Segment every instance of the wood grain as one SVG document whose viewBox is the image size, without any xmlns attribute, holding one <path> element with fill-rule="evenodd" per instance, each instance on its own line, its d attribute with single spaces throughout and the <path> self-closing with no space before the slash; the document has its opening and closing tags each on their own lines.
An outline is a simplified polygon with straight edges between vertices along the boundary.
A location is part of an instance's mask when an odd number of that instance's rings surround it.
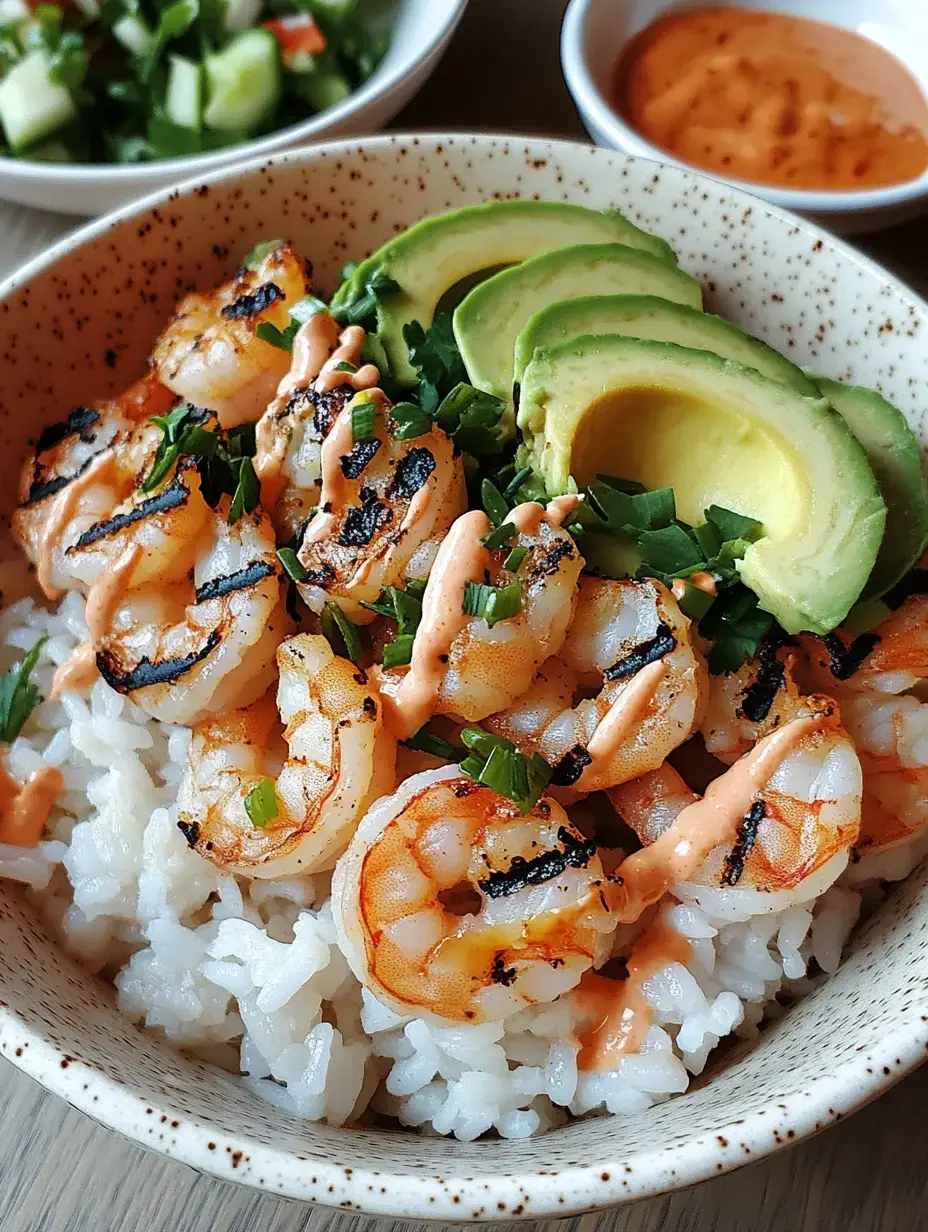
<svg viewBox="0 0 928 1232">
<path fill-rule="evenodd" d="M 201 1175 L 133 1145 L 82 1116 L 2 1061 L 0 1072 L 0 1232 L 306 1232 L 344 1232 L 373 1228 L 373 1221 L 277 1199 Z M 928 1094 L 928 1072 L 925 1068 L 857 1116 L 809 1143 L 693 1190 L 607 1214 L 565 1221 L 556 1228 L 623 1232 L 909 1232 L 928 1227 L 928 1185 L 922 1129 Z M 585 136 L 559 74 L 557 38 L 564 0 L 474 0 L 438 73 L 397 122 L 399 128 L 491 129 L 581 138 Z M 74 219 L 0 204 L 0 273 L 6 273 L 73 225 Z M 928 254 L 924 247 L 924 224 L 917 222 L 866 240 L 859 245 L 922 291 L 928 291 Z M 379 1220 L 376 1232 L 409 1232 L 429 1225 Z"/>
</svg>

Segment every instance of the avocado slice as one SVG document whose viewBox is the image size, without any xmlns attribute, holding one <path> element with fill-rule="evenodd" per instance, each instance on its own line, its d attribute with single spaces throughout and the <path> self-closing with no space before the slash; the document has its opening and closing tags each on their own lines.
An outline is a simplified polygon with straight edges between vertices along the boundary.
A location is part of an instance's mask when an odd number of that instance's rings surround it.
<svg viewBox="0 0 928 1232">
<path fill-rule="evenodd" d="M 684 272 L 646 252 L 620 243 L 565 247 L 525 261 L 486 280 L 469 293 L 454 312 L 453 322 L 455 337 L 472 384 L 505 400 L 509 424 L 514 416 L 513 393 L 514 359 L 517 339 L 534 314 L 549 305 L 596 291 L 600 293 L 647 293 L 700 310 L 702 299 L 700 284 Z"/>
<path fill-rule="evenodd" d="M 762 521 L 765 534 L 747 550 L 740 567 L 742 579 L 788 632 L 828 632 L 840 623 L 862 591 L 875 562 L 885 523 L 885 505 L 864 451 L 840 416 L 822 399 L 810 398 L 749 368 L 709 353 L 666 343 L 611 336 L 588 336 L 535 352 L 523 375 L 518 419 L 529 458 L 551 493 L 565 492 L 605 471 L 640 481 L 650 488 L 673 487 L 680 519 L 697 525 L 709 504 L 716 503 Z"/>
<path fill-rule="evenodd" d="M 821 393 L 842 417 L 863 446 L 887 507 L 886 531 L 873 571 L 861 596 L 863 600 L 878 598 L 904 576 L 920 559 L 928 542 L 928 491 L 919 442 L 902 413 L 877 392 L 864 387 L 844 384 L 818 375 L 815 379 Z"/>
<path fill-rule="evenodd" d="M 651 295 L 593 295 L 551 304 L 535 314 L 522 329 L 515 346 L 515 381 L 519 382 L 536 349 L 550 347 L 579 336 L 614 334 L 628 337 L 673 343 L 699 350 L 705 350 L 755 369 L 769 379 L 783 382 L 806 396 L 820 397 L 818 386 L 802 370 L 774 349 L 723 318 Z"/>
<path fill-rule="evenodd" d="M 485 270 L 512 265 L 549 250 L 580 243 L 622 243 L 648 252 L 672 266 L 676 257 L 667 241 L 639 229 L 616 210 L 594 210 L 572 204 L 525 200 L 488 202 L 424 219 L 390 241 L 362 262 L 334 294 L 330 307 L 338 316 L 378 271 L 398 283 L 400 291 L 384 296 L 377 306 L 377 331 L 389 359 L 394 379 L 403 386 L 416 383 L 418 373 L 410 366 L 402 327 L 415 320 L 427 329 L 444 294 L 458 283 Z"/>
</svg>

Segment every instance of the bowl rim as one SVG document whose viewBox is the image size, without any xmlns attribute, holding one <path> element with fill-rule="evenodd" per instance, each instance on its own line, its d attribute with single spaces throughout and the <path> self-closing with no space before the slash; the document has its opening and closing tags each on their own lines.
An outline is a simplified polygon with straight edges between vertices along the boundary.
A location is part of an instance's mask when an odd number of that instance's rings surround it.
<svg viewBox="0 0 928 1232">
<path fill-rule="evenodd" d="M 759 197 L 767 202 L 792 211 L 810 211 L 846 215 L 904 205 L 928 195 L 928 168 L 916 178 L 888 186 L 858 191 L 788 189 L 720 175 L 679 159 L 646 138 L 618 114 L 597 84 L 584 52 L 585 28 L 591 10 L 598 0 L 570 0 L 563 18 L 560 40 L 560 52 L 562 72 L 569 91 L 583 119 L 587 118 L 614 141 L 617 149 L 632 156 L 647 158 L 680 168 Z"/>
<path fill-rule="evenodd" d="M 150 180 L 164 184 L 166 177 L 179 182 L 235 162 L 267 155 L 333 133 L 332 139 L 359 112 L 378 99 L 390 95 L 436 51 L 444 46 L 464 14 L 469 0 L 446 0 L 448 10 L 417 57 L 412 59 L 401 50 L 401 56 L 394 68 L 385 72 L 383 61 L 366 81 L 341 102 L 304 119 L 264 135 L 212 151 L 130 164 L 108 163 L 57 163 L 0 156 L 0 178 L 12 177 L 22 182 L 65 188 L 91 180 L 102 180 L 104 188 L 137 188 L 138 193 L 153 191 L 158 186 L 149 187 Z"/>
<path fill-rule="evenodd" d="M 773 1154 L 823 1130 L 887 1091 L 926 1059 L 928 1006 L 913 998 L 897 1012 L 896 1026 L 882 1037 L 878 1048 L 861 1051 L 831 1074 L 825 1067 L 791 1099 L 741 1118 L 734 1116 L 705 1134 L 674 1145 L 673 1172 L 667 1172 L 666 1147 L 659 1142 L 646 1151 L 545 1173 L 533 1163 L 523 1171 L 500 1171 L 496 1141 L 468 1144 L 470 1150 L 487 1150 L 485 1171 L 467 1156 L 468 1177 L 454 1174 L 453 1165 L 434 1177 L 414 1166 L 390 1174 L 396 1184 L 381 1193 L 385 1175 L 354 1159 L 350 1168 L 333 1158 L 307 1160 L 285 1149 L 233 1134 L 210 1120 L 190 1120 L 188 1111 L 165 1096 L 154 1110 L 141 1094 L 65 1053 L 49 1034 L 23 1019 L 0 999 L 0 1054 L 43 1086 L 95 1120 L 135 1142 L 215 1176 L 294 1199 L 379 1217 L 482 1223 L 573 1216 L 683 1189 Z M 511 134 L 419 130 L 365 138 L 349 137 L 226 166 L 151 193 L 81 225 L 0 281 L 0 305 L 21 287 L 79 249 L 100 240 L 117 225 L 197 193 L 199 189 L 257 175 L 266 169 L 355 156 L 360 144 L 366 152 L 387 150 L 403 140 L 427 149 L 451 141 L 494 149 L 509 143 L 524 145 L 540 158 L 584 152 L 592 161 L 599 153 L 633 162 L 654 162 L 580 142 Z M 742 204 L 801 230 L 842 258 L 877 277 L 928 318 L 928 303 L 884 268 L 823 228 L 738 188 L 730 189 Z M 144 1133 L 145 1114 L 181 1121 L 175 1139 L 156 1142 Z M 363 1149 L 364 1138 L 381 1130 L 335 1130 L 352 1136 Z M 672 174 L 699 181 L 711 178 L 684 166 Z M 236 1171 L 235 1153 L 249 1157 L 249 1172 Z M 908 876 L 928 883 L 927 864 Z M 719 1142 L 738 1144 L 719 1161 Z M 255 1179 L 277 1173 L 281 1182 L 268 1184 Z M 225 1150 L 207 1149 L 207 1139 L 227 1144 Z"/>
</svg>

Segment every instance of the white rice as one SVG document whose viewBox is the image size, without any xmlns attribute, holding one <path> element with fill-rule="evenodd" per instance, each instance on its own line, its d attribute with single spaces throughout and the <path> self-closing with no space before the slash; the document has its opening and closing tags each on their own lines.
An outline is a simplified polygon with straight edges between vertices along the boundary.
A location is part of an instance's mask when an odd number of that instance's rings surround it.
<svg viewBox="0 0 928 1232">
<path fill-rule="evenodd" d="M 681 886 L 664 911 L 664 922 L 691 944 L 689 961 L 669 963 L 642 986 L 654 1016 L 640 1048 L 610 1072 L 578 1072 L 578 1021 L 568 997 L 491 1024 L 441 1027 L 395 1015 L 359 986 L 338 947 L 328 899 L 328 875 L 270 882 L 228 876 L 190 850 L 177 827 L 175 798 L 190 733 L 160 725 L 98 680 L 85 700 L 73 692 L 41 705 L 7 754 L 8 769 L 19 778 L 46 764 L 60 768 L 65 786 L 46 838 L 33 851 L 0 845 L 0 875 L 26 884 L 36 905 L 83 964 L 114 979 L 122 1012 L 170 1042 L 238 1072 L 254 1091 L 294 1115 L 338 1125 L 355 1121 L 367 1108 L 422 1131 L 471 1140 L 493 1128 L 505 1138 L 525 1138 L 563 1124 L 568 1117 L 600 1110 L 630 1115 L 684 1091 L 722 1039 L 734 1033 L 749 1039 L 781 1002 L 806 992 L 813 958 L 816 974 L 833 972 L 860 909 L 861 892 L 839 883 L 813 902 L 771 913 L 753 892 Z M 85 634 L 80 596 L 72 594 L 53 613 L 25 599 L 0 612 L 0 673 L 44 636 L 49 639 L 33 679 L 47 695 L 54 669 Z M 905 868 L 910 852 L 882 864 L 878 876 Z"/>
</svg>

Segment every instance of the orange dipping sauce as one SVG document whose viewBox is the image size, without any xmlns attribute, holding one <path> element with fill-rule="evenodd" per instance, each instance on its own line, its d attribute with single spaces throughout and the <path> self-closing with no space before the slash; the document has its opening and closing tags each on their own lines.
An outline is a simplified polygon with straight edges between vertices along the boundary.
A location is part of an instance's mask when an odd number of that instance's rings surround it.
<svg viewBox="0 0 928 1232">
<path fill-rule="evenodd" d="M 725 177 L 795 189 L 860 190 L 901 183 L 918 177 L 928 166 L 928 100 L 906 66 L 878 44 L 850 30 L 822 22 L 772 12 L 718 6 L 670 11 L 638 34 L 623 51 L 615 72 L 614 102 L 620 114 L 646 138 L 681 160 Z"/>
</svg>

